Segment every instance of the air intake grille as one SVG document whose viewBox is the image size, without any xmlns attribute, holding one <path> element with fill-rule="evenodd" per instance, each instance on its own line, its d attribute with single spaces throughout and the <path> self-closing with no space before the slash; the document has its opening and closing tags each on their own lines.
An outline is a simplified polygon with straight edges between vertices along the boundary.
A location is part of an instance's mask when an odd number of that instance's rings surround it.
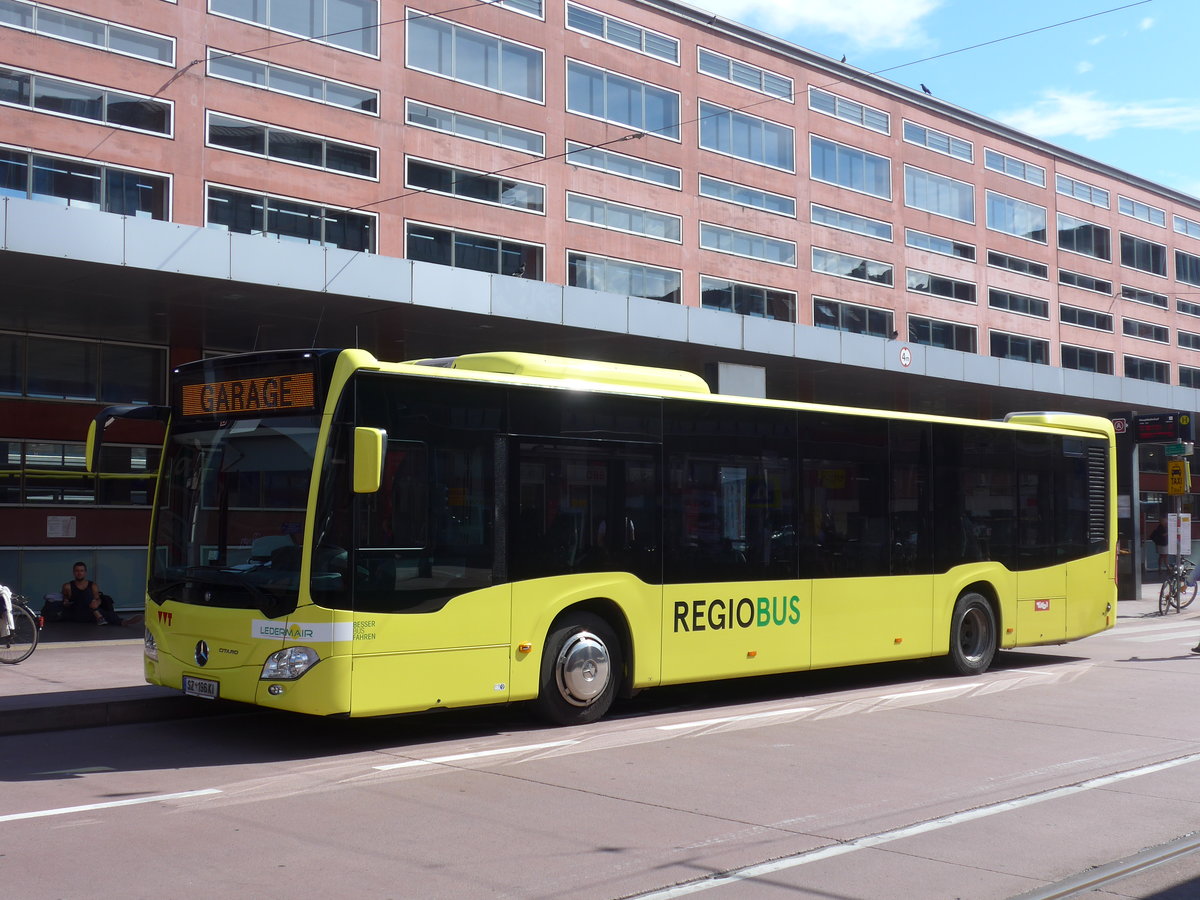
<svg viewBox="0 0 1200 900">
<path fill-rule="evenodd" d="M 1088 486 L 1088 541 L 1093 544 L 1097 543 L 1108 544 L 1108 511 L 1107 507 L 1108 497 L 1108 457 L 1107 448 L 1102 445 L 1088 445 L 1086 454 Z"/>
</svg>

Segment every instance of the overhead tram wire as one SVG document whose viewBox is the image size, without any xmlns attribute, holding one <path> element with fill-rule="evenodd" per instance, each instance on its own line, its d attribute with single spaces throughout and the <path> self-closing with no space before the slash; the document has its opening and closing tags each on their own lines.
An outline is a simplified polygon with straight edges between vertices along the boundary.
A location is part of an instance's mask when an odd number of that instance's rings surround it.
<svg viewBox="0 0 1200 900">
<path fill-rule="evenodd" d="M 866 73 L 870 77 L 1000 43 L 1118 12 L 1149 3 L 1154 0 L 1135 0 L 1131 3 L 1012 34 Z M 584 146 L 574 150 L 541 157 L 482 173 L 486 176 L 506 174 L 518 169 L 564 158 L 583 150 L 604 148 L 617 143 L 637 139 L 664 131 L 677 130 L 723 113 L 714 113 L 676 122 L 659 128 L 632 132 L 617 138 Z M 794 89 L 787 97 L 768 97 L 736 107 L 724 107 L 723 111 L 743 112 L 767 104 L 782 102 L 795 102 L 802 92 Z M 433 188 L 420 188 L 351 208 L 346 211 L 356 211 L 430 192 Z M 857 81 L 853 75 L 811 86 L 821 89 Z M 451 186 L 457 183 L 452 179 Z"/>
<path fill-rule="evenodd" d="M 172 84 L 194 67 L 211 59 L 218 59 L 256 53 L 300 43 L 311 43 L 340 35 L 371 30 L 381 30 L 385 27 L 429 17 L 442 17 L 452 13 L 499 5 L 502 0 L 475 0 L 467 4 L 435 12 L 418 11 L 403 18 L 309 37 L 300 37 L 237 52 L 230 52 L 193 60 L 173 74 L 149 99 L 155 99 Z M 1130 3 L 986 41 L 866 73 L 873 76 L 1019 38 L 1147 4 L 1153 0 L 1135 0 Z M 658 129 L 635 131 L 607 141 L 590 144 L 578 149 L 541 157 L 482 173 L 486 176 L 506 174 L 518 169 L 564 158 L 581 149 L 599 149 L 662 131 L 678 130 L 722 113 L 715 113 L 676 122 Z M 793 91 L 786 97 L 769 97 L 736 107 L 725 107 L 727 111 L 742 112 L 770 103 L 795 102 L 801 91 Z M 345 209 L 348 213 L 430 192 L 431 188 L 422 188 Z M 116 132 L 114 126 L 108 126 L 108 133 L 82 158 L 89 158 Z M 855 78 L 850 76 L 831 80 L 815 87 L 822 88 L 853 82 Z"/>
</svg>

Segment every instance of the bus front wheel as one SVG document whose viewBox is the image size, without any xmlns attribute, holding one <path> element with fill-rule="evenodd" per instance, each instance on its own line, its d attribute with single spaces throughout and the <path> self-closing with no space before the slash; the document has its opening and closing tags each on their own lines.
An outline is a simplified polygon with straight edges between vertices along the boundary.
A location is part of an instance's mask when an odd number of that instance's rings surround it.
<svg viewBox="0 0 1200 900">
<path fill-rule="evenodd" d="M 997 643 L 997 627 L 994 611 L 985 597 L 979 593 L 972 592 L 963 594 L 957 601 L 952 615 L 950 631 L 950 649 L 947 660 L 951 673 L 961 675 L 977 675 L 987 670 L 995 655 Z"/>
<path fill-rule="evenodd" d="M 596 721 L 607 712 L 613 700 L 622 669 L 619 642 L 615 633 L 606 621 L 592 613 L 578 612 L 567 615 L 550 630 L 542 662 L 539 690 L 535 708 L 541 718 L 558 725 L 582 724 Z"/>
</svg>

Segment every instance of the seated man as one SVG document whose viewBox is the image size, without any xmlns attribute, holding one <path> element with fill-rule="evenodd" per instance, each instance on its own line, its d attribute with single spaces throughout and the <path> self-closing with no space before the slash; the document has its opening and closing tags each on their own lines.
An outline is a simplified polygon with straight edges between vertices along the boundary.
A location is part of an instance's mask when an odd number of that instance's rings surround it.
<svg viewBox="0 0 1200 900">
<path fill-rule="evenodd" d="M 93 624 L 101 626 L 109 624 L 110 613 L 102 608 L 101 593 L 97 584 L 87 578 L 87 566 L 82 562 L 76 562 L 73 567 L 73 580 L 62 585 L 63 611 L 63 620 Z M 110 616 L 117 619 L 116 624 L 121 624 L 114 611 Z"/>
</svg>

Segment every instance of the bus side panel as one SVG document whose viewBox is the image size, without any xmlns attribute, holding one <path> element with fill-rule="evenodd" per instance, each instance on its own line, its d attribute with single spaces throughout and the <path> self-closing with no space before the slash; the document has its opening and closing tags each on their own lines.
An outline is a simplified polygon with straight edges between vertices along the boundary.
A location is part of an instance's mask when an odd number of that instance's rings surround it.
<svg viewBox="0 0 1200 900">
<path fill-rule="evenodd" d="M 617 626 L 628 630 L 634 658 L 625 662 L 631 666 L 634 687 L 649 687 L 659 683 L 661 676 L 660 663 L 659 616 L 662 594 L 661 586 L 647 584 L 634 576 L 622 573 L 596 573 L 544 578 L 512 584 L 512 667 L 510 700 L 531 700 L 538 695 L 542 657 L 550 628 L 560 612 L 569 607 L 594 601 L 610 602 L 618 608 L 625 621 Z M 530 644 L 529 652 L 520 652 L 523 644 Z"/>
<path fill-rule="evenodd" d="M 812 619 L 813 668 L 876 662 L 926 656 L 931 653 L 934 578 L 930 576 L 896 576 L 892 577 L 822 579 L 813 583 Z"/>
<path fill-rule="evenodd" d="M 662 616 L 663 683 L 680 683 L 809 669 L 811 649 L 811 584 L 805 581 L 670 585 L 664 589 Z"/>
<path fill-rule="evenodd" d="M 351 714 L 355 716 L 375 715 L 434 708 L 508 701 L 511 586 L 502 585 L 457 595 L 438 610 L 426 613 L 359 613 L 355 615 L 353 648 L 354 656 Z"/>
<path fill-rule="evenodd" d="M 1017 597 L 1016 644 L 1021 645 L 1061 641 L 1065 635 L 1067 583 L 1065 566 L 1060 565 L 1047 568 L 1025 570 L 1017 573 Z"/>
<path fill-rule="evenodd" d="M 1067 567 L 1067 595 L 1072 599 L 1066 610 L 1065 638 L 1069 640 L 1080 638 L 1114 627 L 1117 613 L 1117 588 L 1113 575 L 1114 555 L 1107 552 L 1070 563 Z"/>
</svg>

